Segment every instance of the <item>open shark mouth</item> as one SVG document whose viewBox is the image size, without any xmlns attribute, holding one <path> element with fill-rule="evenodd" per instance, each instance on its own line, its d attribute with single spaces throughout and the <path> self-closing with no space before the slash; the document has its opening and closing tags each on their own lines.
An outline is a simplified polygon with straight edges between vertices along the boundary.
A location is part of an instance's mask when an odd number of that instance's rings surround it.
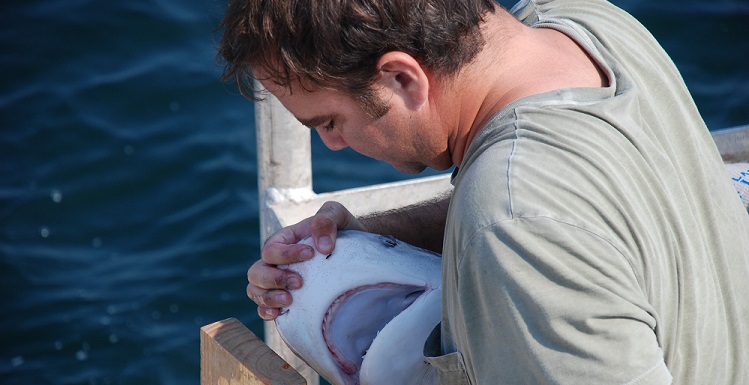
<svg viewBox="0 0 749 385">
<path fill-rule="evenodd" d="M 436 372 L 425 360 L 423 353 L 424 342 L 441 317 L 441 259 L 439 255 L 407 244 L 391 237 L 351 230 L 339 231 L 334 252 L 328 256 L 317 252 L 314 258 L 300 263 L 278 266 L 294 270 L 302 276 L 303 284 L 301 288 L 292 291 L 293 302 L 282 310 L 275 322 L 280 335 L 293 352 L 334 385 L 355 385 L 406 384 L 413 385 L 436 384 Z M 299 242 L 312 245 L 311 239 L 307 238 Z"/>
<path fill-rule="evenodd" d="M 334 300 L 326 312 L 322 324 L 323 337 L 328 348 L 342 372 L 353 377 L 355 383 L 364 357 L 367 351 L 377 335 L 388 323 L 410 306 L 422 295 L 430 289 L 427 287 L 389 283 L 381 283 L 372 285 L 361 286 L 347 291 Z"/>
</svg>

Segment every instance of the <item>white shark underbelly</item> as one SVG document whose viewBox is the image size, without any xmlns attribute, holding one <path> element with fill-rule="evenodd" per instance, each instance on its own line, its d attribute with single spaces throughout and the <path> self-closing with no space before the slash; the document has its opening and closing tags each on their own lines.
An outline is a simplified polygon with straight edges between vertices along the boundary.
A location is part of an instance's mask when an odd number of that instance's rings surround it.
<svg viewBox="0 0 749 385">
<path fill-rule="evenodd" d="M 312 260 L 280 267 L 296 271 L 303 277 L 303 287 L 292 291 L 293 302 L 275 321 L 281 337 L 294 352 L 320 374 L 335 385 L 424 384 L 436 384 L 436 373 L 424 359 L 423 346 L 430 332 L 440 322 L 441 304 L 441 259 L 439 255 L 410 245 L 390 237 L 352 230 L 339 232 L 334 252 L 330 255 L 316 254 Z M 311 244 L 310 238 L 300 242 Z"/>
</svg>

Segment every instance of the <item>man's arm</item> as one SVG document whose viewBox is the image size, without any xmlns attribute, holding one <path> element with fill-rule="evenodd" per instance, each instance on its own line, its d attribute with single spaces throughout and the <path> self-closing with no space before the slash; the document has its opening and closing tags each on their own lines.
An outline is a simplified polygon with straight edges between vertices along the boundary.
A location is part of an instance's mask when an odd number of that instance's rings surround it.
<svg viewBox="0 0 749 385">
<path fill-rule="evenodd" d="M 403 241 L 422 248 L 441 253 L 447 213 L 451 196 L 447 194 L 429 201 L 413 205 L 400 209 L 374 214 L 359 219 L 369 232 L 392 235 Z"/>
<path fill-rule="evenodd" d="M 289 264 L 310 259 L 314 256 L 314 250 L 309 246 L 296 244 L 308 235 L 313 237 L 315 248 L 322 253 L 329 253 L 333 251 L 338 230 L 354 229 L 390 235 L 417 246 L 435 251 L 441 251 L 446 216 L 449 203 L 449 195 L 421 204 L 410 206 L 403 209 L 373 215 L 360 219 L 355 218 L 344 206 L 336 202 L 326 202 L 315 215 L 298 223 L 279 230 L 266 241 L 261 252 L 261 258 L 248 271 L 247 296 L 257 304 L 260 317 L 266 320 L 272 320 L 278 316 L 280 308 L 289 305 L 292 300 L 289 290 L 301 287 L 302 283 L 301 277 L 291 270 L 278 269 L 276 265 Z"/>
</svg>

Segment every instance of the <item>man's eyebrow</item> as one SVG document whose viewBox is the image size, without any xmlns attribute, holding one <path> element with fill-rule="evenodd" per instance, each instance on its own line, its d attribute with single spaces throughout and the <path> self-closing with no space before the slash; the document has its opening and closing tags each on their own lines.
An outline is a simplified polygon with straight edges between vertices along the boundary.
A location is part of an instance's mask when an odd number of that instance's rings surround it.
<svg viewBox="0 0 749 385">
<path fill-rule="evenodd" d="M 312 117 L 307 119 L 303 118 L 297 118 L 297 120 L 305 126 L 313 128 L 318 126 L 329 121 L 333 118 L 333 114 L 327 114 L 329 115 L 324 115 Z"/>
</svg>

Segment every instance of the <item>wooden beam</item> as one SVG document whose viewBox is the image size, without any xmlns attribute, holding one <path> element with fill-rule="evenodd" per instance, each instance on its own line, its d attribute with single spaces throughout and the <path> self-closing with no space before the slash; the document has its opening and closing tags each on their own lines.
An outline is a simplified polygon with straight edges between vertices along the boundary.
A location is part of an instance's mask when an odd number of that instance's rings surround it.
<svg viewBox="0 0 749 385">
<path fill-rule="evenodd" d="M 306 380 L 299 373 L 235 318 L 231 318 L 201 327 L 201 385 L 307 385 Z"/>
</svg>

